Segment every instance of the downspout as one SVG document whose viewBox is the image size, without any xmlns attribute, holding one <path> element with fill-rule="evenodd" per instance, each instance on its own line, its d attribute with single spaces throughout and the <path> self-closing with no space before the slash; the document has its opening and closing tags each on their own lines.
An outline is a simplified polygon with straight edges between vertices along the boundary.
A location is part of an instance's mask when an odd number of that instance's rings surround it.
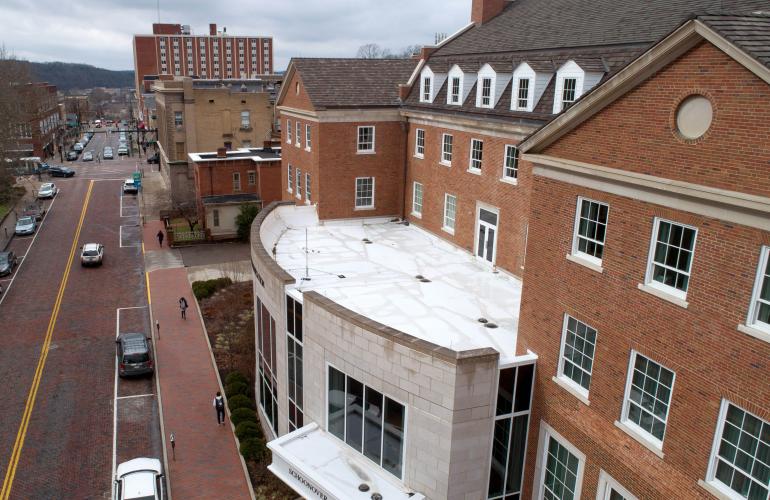
<svg viewBox="0 0 770 500">
<path fill-rule="evenodd" d="M 401 212 L 400 217 L 402 220 L 406 220 L 406 205 L 405 207 L 406 200 L 407 184 L 408 186 L 407 178 L 408 150 L 408 117 L 405 121 L 401 122 L 401 128 L 403 133 L 402 138 L 404 142 L 404 147 L 402 148 L 404 153 L 403 163 L 402 167 L 403 187 L 400 194 L 401 208 Z"/>
</svg>

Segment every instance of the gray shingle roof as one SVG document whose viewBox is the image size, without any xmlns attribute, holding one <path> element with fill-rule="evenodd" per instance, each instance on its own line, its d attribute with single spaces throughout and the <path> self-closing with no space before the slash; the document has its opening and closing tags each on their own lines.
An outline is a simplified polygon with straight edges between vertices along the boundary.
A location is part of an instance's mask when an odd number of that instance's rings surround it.
<svg viewBox="0 0 770 500">
<path fill-rule="evenodd" d="M 291 62 L 298 72 L 310 99 L 316 109 L 360 107 L 381 107 L 396 106 L 400 105 L 398 85 L 407 82 L 417 64 L 413 59 L 367 59 L 349 58 L 345 59 L 329 58 L 294 58 Z"/>
<path fill-rule="evenodd" d="M 724 15 L 720 16 L 706 15 L 697 17 L 699 20 L 723 37 L 733 43 L 765 66 L 770 68 L 770 15 Z M 770 2 L 767 2 L 766 10 L 770 11 Z"/>
</svg>

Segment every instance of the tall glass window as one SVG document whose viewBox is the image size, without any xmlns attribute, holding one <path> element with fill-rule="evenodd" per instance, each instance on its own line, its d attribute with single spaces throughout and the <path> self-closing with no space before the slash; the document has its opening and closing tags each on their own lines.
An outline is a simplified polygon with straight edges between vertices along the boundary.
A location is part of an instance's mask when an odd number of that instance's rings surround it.
<svg viewBox="0 0 770 500">
<path fill-rule="evenodd" d="M 607 204 L 583 198 L 578 199 L 577 217 L 573 242 L 573 254 L 582 256 L 600 265 L 603 257 L 603 251 L 605 244 L 606 231 L 608 220 L 608 212 L 609 208 Z"/>
<path fill-rule="evenodd" d="M 675 294 L 684 297 L 688 288 L 697 229 L 673 222 L 660 219 L 655 220 L 655 237 L 651 253 L 647 282 L 665 287 Z"/>
<path fill-rule="evenodd" d="M 258 365 L 260 389 L 260 407 L 276 435 L 278 434 L 278 425 L 277 383 L 275 374 L 276 360 L 275 329 L 275 322 L 263 303 L 257 298 L 257 333 Z"/>
<path fill-rule="evenodd" d="M 287 328 L 288 377 L 289 423 L 289 432 L 304 426 L 303 399 L 303 350 L 302 303 L 287 295 L 286 299 L 287 309 L 287 316 L 286 320 Z"/>
</svg>

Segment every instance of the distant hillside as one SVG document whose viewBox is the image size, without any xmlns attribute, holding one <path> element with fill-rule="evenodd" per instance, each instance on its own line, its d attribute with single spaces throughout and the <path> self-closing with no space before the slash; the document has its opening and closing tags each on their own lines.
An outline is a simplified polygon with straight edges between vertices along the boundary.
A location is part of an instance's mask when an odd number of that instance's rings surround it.
<svg viewBox="0 0 770 500">
<path fill-rule="evenodd" d="M 98 87 L 104 87 L 113 88 L 134 86 L 134 71 L 114 71 L 95 67 L 90 65 L 58 62 L 36 63 L 30 62 L 30 70 L 37 81 L 44 81 L 57 86 L 58 90 L 83 89 Z"/>
</svg>

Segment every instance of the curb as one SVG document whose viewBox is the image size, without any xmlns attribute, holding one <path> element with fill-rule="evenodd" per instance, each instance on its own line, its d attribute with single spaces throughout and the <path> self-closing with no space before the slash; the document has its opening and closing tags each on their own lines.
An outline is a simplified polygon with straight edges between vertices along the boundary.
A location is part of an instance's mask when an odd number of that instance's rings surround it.
<svg viewBox="0 0 770 500">
<path fill-rule="evenodd" d="M 227 402 L 227 397 L 224 390 L 208 335 L 204 320 L 203 321 L 200 305 L 194 294 L 192 294 L 192 298 L 196 305 L 198 318 L 201 324 L 203 332 L 210 355 L 212 363 L 217 380 L 218 386 L 225 402 L 225 411 L 228 418 L 228 422 L 231 428 L 231 433 L 236 445 L 236 451 L 240 460 L 249 490 L 251 499 L 256 500 L 254 491 L 245 461 L 240 452 L 240 442 L 235 434 L 235 429 L 230 418 L 230 411 Z M 188 283 L 189 281 L 189 273 L 188 275 Z"/>
</svg>

